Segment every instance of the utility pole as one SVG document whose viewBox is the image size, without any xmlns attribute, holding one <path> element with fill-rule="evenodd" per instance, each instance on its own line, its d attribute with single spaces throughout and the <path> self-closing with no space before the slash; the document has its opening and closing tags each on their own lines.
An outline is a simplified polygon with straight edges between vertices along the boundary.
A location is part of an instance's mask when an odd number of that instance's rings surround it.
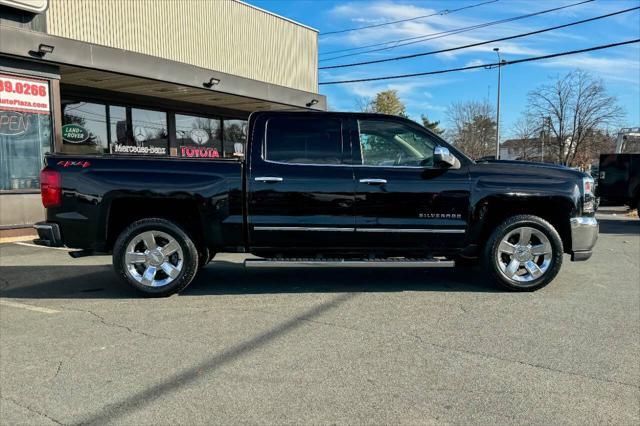
<svg viewBox="0 0 640 426">
<path fill-rule="evenodd" d="M 544 153 L 545 139 L 547 139 L 547 143 L 549 141 L 549 137 L 551 124 L 550 122 L 551 120 L 550 116 L 547 116 L 543 118 L 543 134 L 541 138 L 541 162 L 544 163 Z"/>
<path fill-rule="evenodd" d="M 501 58 L 498 47 L 493 49 L 496 53 L 498 57 L 498 75 L 497 98 L 496 121 L 496 160 L 500 159 L 500 108 L 501 86 L 501 67 L 504 62 Z"/>
<path fill-rule="evenodd" d="M 543 125 L 543 130 L 541 140 L 541 162 L 544 163 L 544 138 L 546 138 L 546 131 Z"/>
</svg>

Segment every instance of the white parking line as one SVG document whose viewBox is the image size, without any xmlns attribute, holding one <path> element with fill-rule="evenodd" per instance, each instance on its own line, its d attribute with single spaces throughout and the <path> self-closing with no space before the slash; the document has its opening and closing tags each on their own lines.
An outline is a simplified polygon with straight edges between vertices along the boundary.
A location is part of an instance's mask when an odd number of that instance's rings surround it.
<svg viewBox="0 0 640 426">
<path fill-rule="evenodd" d="M 38 245 L 30 243 L 22 242 L 15 242 L 14 244 L 31 247 L 46 249 L 50 249 L 67 251 L 71 251 L 73 250 L 65 247 L 51 247 Z"/>
<path fill-rule="evenodd" d="M 47 308 L 31 305 L 14 302 L 9 301 L 5 300 L 0 300 L 0 305 L 8 306 L 16 308 L 24 309 L 48 314 L 53 314 L 61 312 L 59 311 Z"/>
</svg>

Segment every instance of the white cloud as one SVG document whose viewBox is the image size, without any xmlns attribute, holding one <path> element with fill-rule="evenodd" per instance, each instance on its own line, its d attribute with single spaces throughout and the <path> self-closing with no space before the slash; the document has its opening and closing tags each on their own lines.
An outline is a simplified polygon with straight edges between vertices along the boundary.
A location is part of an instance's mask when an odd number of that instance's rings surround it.
<svg viewBox="0 0 640 426">
<path fill-rule="evenodd" d="M 432 16 L 420 20 L 338 34 L 321 38 L 321 44 L 343 48 L 363 46 L 431 34 L 435 34 L 492 20 L 497 18 L 471 19 L 458 14 Z M 436 35 L 427 40 L 409 40 L 401 43 L 413 43 L 406 46 L 367 54 L 375 56 L 388 56 L 390 52 L 399 52 L 403 50 L 428 47 L 437 50 L 469 44 L 484 40 L 489 40 L 497 37 L 496 28 L 500 28 L 500 34 L 512 34 L 529 31 L 533 27 L 528 27 L 522 23 L 508 23 L 493 27 L 474 30 L 466 33 L 448 34 L 444 37 Z M 438 10 L 410 5 L 387 2 L 374 2 L 364 5 L 360 3 L 349 3 L 338 6 L 331 11 L 332 15 L 338 18 L 353 20 L 355 16 L 376 23 L 391 21 L 436 13 Z M 543 54 L 542 50 L 528 46 L 526 42 L 502 42 L 500 46 L 502 53 L 514 55 L 532 55 Z M 437 55 L 445 59 L 471 52 L 490 52 L 494 46 L 486 45 Z M 326 54 L 321 59 L 339 55 Z M 327 46 L 326 51 L 337 50 Z M 394 47 L 391 45 L 372 48 Z M 354 22 L 354 27 L 362 26 Z M 559 35 L 549 36 L 557 39 Z"/>
<path fill-rule="evenodd" d="M 468 67 L 477 66 L 492 62 L 493 61 L 489 60 L 474 59 L 464 64 L 464 67 Z M 475 68 L 477 69 L 466 70 L 462 72 L 476 72 L 481 70 L 484 68 Z"/>
<path fill-rule="evenodd" d="M 453 84 L 460 80 L 452 76 L 431 76 L 427 77 L 417 77 L 394 81 L 380 81 L 353 83 L 335 86 L 320 86 L 323 94 L 328 95 L 331 100 L 332 107 L 344 110 L 353 110 L 356 106 L 356 98 L 373 98 L 379 92 L 387 90 L 396 90 L 401 100 L 406 106 L 408 111 L 437 112 L 445 111 L 445 107 L 433 103 L 434 96 L 429 92 L 429 88 Z M 362 77 L 362 73 L 346 73 L 336 74 L 325 73 L 323 80 L 344 80 Z"/>
<path fill-rule="evenodd" d="M 497 62 L 493 47 L 499 47 L 503 59 L 511 60 L 592 46 L 632 38 L 629 34 L 638 34 L 638 11 L 593 23 L 508 41 L 403 61 L 389 62 L 368 66 L 320 71 L 320 81 L 354 79 L 443 69 Z M 390 40 L 421 36 L 539 11 L 570 3 L 566 1 L 543 2 L 539 0 L 523 1 L 504 1 L 463 12 L 363 30 L 320 37 L 321 52 L 386 42 Z M 349 56 L 337 60 L 320 62 L 319 66 L 386 58 L 405 54 L 444 49 L 527 32 L 636 6 L 638 0 L 620 0 L 608 2 L 599 1 L 536 17 L 421 41 L 415 44 L 354 56 L 352 52 L 341 53 Z M 372 97 L 381 90 L 396 89 L 412 117 L 424 112 L 441 118 L 446 108 L 437 103 L 447 104 L 450 99 L 433 99 L 429 88 L 440 85 L 464 84 L 477 76 L 465 72 L 394 80 L 356 83 L 334 86 L 321 86 L 323 93 L 330 94 L 334 103 L 353 110 L 355 97 Z M 616 86 L 614 92 L 628 86 L 630 94 L 637 94 L 640 89 L 640 49 L 635 45 L 610 50 L 533 62 L 522 65 L 531 75 L 531 85 L 537 84 L 546 75 L 582 68 Z M 336 28 L 356 27 L 431 14 L 448 5 L 439 1 L 436 6 L 411 0 L 415 5 L 394 1 L 376 1 L 343 3 L 331 10 L 328 16 L 335 24 Z M 320 59 L 326 58 L 335 55 L 321 55 Z"/>
<path fill-rule="evenodd" d="M 410 78 L 399 80 L 388 80 L 365 82 L 350 83 L 341 85 L 342 89 L 348 93 L 356 97 L 374 97 L 378 92 L 386 90 L 396 90 L 401 98 L 405 97 L 408 98 L 414 96 L 431 97 L 432 95 L 425 90 L 431 87 L 446 85 L 454 83 L 457 79 L 449 77 L 439 76 L 431 76 L 427 77 L 422 77 Z M 320 74 L 323 81 L 334 80 L 349 80 L 361 78 L 365 75 L 361 72 L 351 73 L 332 73 L 324 72 Z"/>
<path fill-rule="evenodd" d="M 591 72 L 594 76 L 602 78 L 607 81 L 626 83 L 632 83 L 631 87 L 638 91 L 640 84 L 640 57 L 620 57 L 622 58 L 597 56 L 590 54 L 581 54 L 540 61 L 534 64 L 542 67 L 549 68 L 573 69 L 578 68 Z"/>
</svg>

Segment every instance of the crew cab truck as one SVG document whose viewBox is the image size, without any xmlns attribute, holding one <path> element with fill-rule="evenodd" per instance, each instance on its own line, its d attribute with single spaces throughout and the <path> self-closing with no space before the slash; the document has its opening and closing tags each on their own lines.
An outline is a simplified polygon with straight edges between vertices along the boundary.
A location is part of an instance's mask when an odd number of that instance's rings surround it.
<svg viewBox="0 0 640 426">
<path fill-rule="evenodd" d="M 252 253 L 259 258 L 245 261 L 246 267 L 449 267 L 479 259 L 499 284 L 513 291 L 533 291 L 546 285 L 557 275 L 566 252 L 574 261 L 589 259 L 598 236 L 592 177 L 564 167 L 521 162 L 475 162 L 429 130 L 404 118 L 374 114 L 319 112 L 260 112 L 251 115 L 248 126 L 246 156 L 244 160 L 161 158 L 111 156 L 48 155 L 40 178 L 46 221 L 35 225 L 39 235 L 38 244 L 76 248 L 71 256 L 112 253 L 115 270 L 125 283 L 150 296 L 165 296 L 182 290 L 192 281 L 198 270 L 218 252 Z"/>
</svg>

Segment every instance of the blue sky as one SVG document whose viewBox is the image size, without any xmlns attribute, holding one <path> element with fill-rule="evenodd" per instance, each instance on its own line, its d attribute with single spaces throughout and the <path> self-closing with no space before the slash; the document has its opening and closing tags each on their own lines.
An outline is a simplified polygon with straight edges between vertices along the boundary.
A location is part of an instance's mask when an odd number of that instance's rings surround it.
<svg viewBox="0 0 640 426">
<path fill-rule="evenodd" d="M 516 59 L 640 38 L 640 12 L 636 11 L 548 33 L 453 52 L 359 67 L 320 71 L 319 80 L 324 81 L 411 73 L 464 66 L 495 61 L 494 47 L 499 47 L 504 59 Z M 501 116 L 501 126 L 504 136 L 509 137 L 514 124 L 526 107 L 527 92 L 552 79 L 579 67 L 603 79 L 610 93 L 615 95 L 627 113 L 623 125 L 640 126 L 640 44 L 633 44 L 610 49 L 511 66 L 503 68 Z M 446 109 L 450 102 L 487 99 L 495 103 L 497 80 L 497 70 L 479 70 L 385 81 L 327 86 L 320 86 L 320 91 L 327 96 L 331 110 L 355 110 L 357 97 L 373 96 L 380 90 L 396 89 L 407 106 L 408 115 L 417 121 L 422 113 L 447 124 Z M 248 0 L 249 3 L 318 29 L 321 33 L 403 19 L 478 4 L 484 0 L 335 1 L 331 0 Z M 493 3 L 453 13 L 430 17 L 419 20 L 364 30 L 319 37 L 320 60 L 333 56 L 322 53 L 443 31 L 503 19 L 578 2 L 580 0 L 500 0 Z M 321 66 L 378 59 L 457 46 L 526 32 L 566 23 L 640 5 L 640 0 L 598 0 L 593 2 L 538 16 L 422 42 L 385 51 L 320 62 Z"/>
</svg>

